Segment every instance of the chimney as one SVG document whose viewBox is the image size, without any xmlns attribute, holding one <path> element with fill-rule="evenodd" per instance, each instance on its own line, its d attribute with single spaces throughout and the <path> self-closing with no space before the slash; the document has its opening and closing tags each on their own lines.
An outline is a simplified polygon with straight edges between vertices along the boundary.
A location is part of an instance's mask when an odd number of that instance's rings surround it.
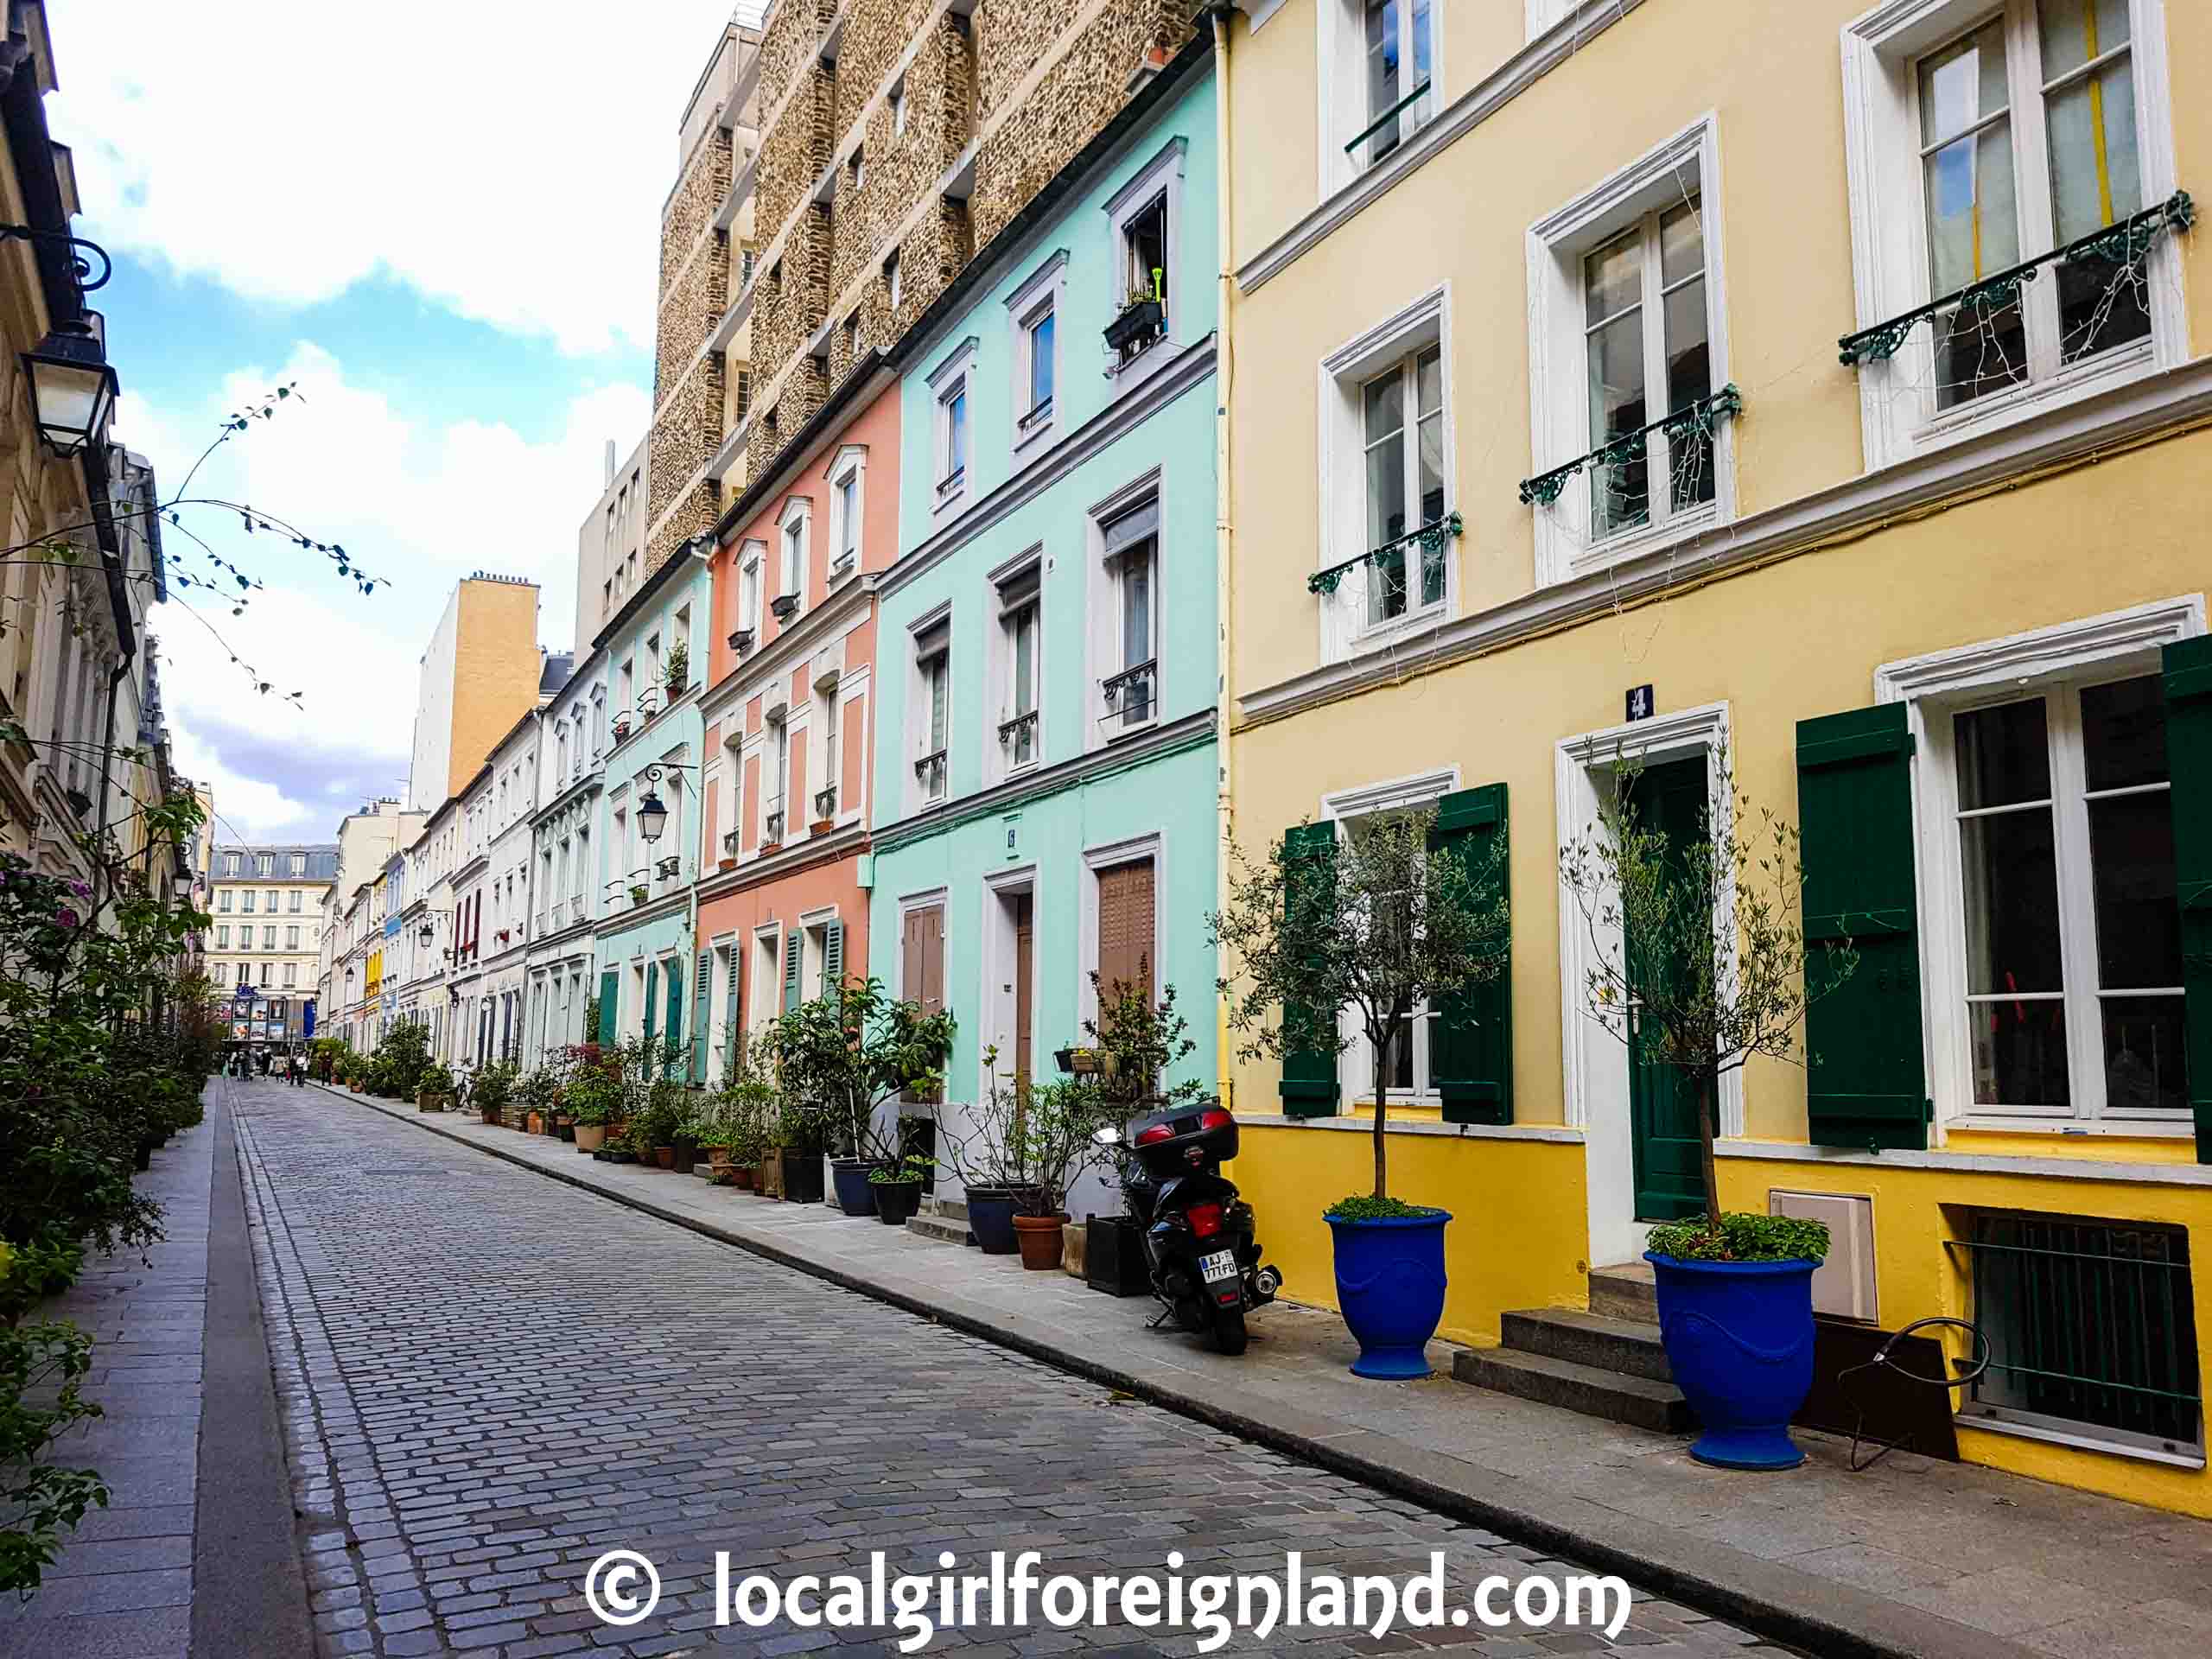
<svg viewBox="0 0 2212 1659">
<path fill-rule="evenodd" d="M 605 441 L 604 452 L 604 468 L 603 488 L 613 486 L 616 474 L 617 461 L 615 440 L 609 438 Z"/>
</svg>

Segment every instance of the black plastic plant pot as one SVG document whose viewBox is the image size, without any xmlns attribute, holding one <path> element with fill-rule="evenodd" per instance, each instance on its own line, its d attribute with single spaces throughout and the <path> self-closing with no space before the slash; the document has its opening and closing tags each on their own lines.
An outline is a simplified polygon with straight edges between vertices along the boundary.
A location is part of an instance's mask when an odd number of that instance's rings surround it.
<svg viewBox="0 0 2212 1659">
<path fill-rule="evenodd" d="M 821 1203 L 824 1195 L 823 1160 L 817 1152 L 787 1149 L 785 1155 L 783 1174 L 785 1200 L 796 1203 Z"/>
<path fill-rule="evenodd" d="M 1104 338 L 1109 347 L 1117 352 L 1123 351 L 1159 327 L 1164 316 L 1163 306 L 1158 300 L 1147 299 L 1130 305 L 1108 325 L 1104 331 Z"/>
<path fill-rule="evenodd" d="M 921 1194 L 921 1185 L 918 1179 L 872 1183 L 878 1220 L 887 1226 L 902 1227 L 917 1213 Z"/>
<path fill-rule="evenodd" d="M 1116 1296 L 1145 1295 L 1151 1287 L 1139 1224 L 1128 1216 L 1092 1217 L 1086 1217 L 1085 1239 L 1085 1280 L 1090 1287 Z"/>
</svg>

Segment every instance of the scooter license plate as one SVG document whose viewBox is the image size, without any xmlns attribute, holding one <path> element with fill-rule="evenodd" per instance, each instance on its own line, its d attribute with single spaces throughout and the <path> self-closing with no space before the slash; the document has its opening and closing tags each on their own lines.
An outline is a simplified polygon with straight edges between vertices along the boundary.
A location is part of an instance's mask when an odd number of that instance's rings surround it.
<svg viewBox="0 0 2212 1659">
<path fill-rule="evenodd" d="M 1234 1250 L 1223 1250 L 1202 1255 L 1198 1262 L 1204 1282 L 1211 1284 L 1234 1279 L 1237 1274 Z"/>
</svg>

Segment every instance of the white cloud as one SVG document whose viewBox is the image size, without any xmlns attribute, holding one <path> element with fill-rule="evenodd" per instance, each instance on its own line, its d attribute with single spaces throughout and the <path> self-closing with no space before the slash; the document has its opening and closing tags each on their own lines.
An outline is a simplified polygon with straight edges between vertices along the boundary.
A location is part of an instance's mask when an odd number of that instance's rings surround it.
<svg viewBox="0 0 2212 1659">
<path fill-rule="evenodd" d="M 162 690 L 181 771 L 213 781 L 222 816 L 253 835 L 327 836 L 340 813 L 368 794 L 396 792 L 410 753 L 420 655 L 456 581 L 479 568 L 538 582 L 541 643 L 558 651 L 572 643 L 575 534 L 601 477 L 605 433 L 641 429 L 647 413 L 643 392 L 621 385 L 592 390 L 571 399 L 561 437 L 533 444 L 505 423 L 470 419 L 440 425 L 415 416 L 380 391 L 350 383 L 341 363 L 304 340 L 279 369 L 240 368 L 206 409 L 170 410 L 125 393 L 115 417 L 118 437 L 152 458 L 165 499 L 174 497 L 222 413 L 276 384 L 297 383 L 298 397 L 223 446 L 197 474 L 191 495 L 249 502 L 346 550 L 363 569 L 389 583 L 362 598 L 318 555 L 265 534 L 244 534 L 237 517 L 213 507 L 183 508 L 183 528 L 163 527 L 170 568 L 197 575 L 208 569 L 188 528 L 265 583 L 238 618 L 213 594 L 185 586 L 152 619 L 163 651 Z M 253 690 L 257 676 L 275 688 L 265 696 Z"/>
<path fill-rule="evenodd" d="M 331 299 L 380 269 L 460 315 L 586 353 L 622 343 L 651 349 L 659 207 L 676 175 L 681 110 L 731 9 L 728 0 L 654 0 L 618 10 L 579 0 L 451 0 L 427 10 L 262 0 L 229 0 L 213 8 L 167 0 L 57 0 L 52 7 L 61 86 L 51 105 L 57 134 L 74 148 L 87 234 L 257 299 L 302 303 Z"/>
</svg>

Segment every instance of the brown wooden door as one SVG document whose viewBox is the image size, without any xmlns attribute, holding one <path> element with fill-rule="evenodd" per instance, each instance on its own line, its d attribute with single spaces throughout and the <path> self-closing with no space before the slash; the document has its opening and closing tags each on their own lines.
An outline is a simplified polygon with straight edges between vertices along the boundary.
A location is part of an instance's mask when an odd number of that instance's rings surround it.
<svg viewBox="0 0 2212 1659">
<path fill-rule="evenodd" d="M 1033 1073 L 1033 938 L 1032 895 L 1024 893 L 1012 899 L 1014 938 L 1014 967 L 1015 1071 L 1018 1082 L 1027 1082 Z"/>
<path fill-rule="evenodd" d="M 1148 995 L 1154 988 L 1154 865 L 1148 858 L 1102 870 L 1098 877 L 1099 910 L 1098 991 L 1102 1002 L 1111 1002 L 1118 985 L 1143 988 Z"/>
<path fill-rule="evenodd" d="M 941 906 L 909 911 L 906 915 L 902 944 L 902 996 L 922 1005 L 927 1014 L 940 1011 L 944 1006 L 944 913 Z"/>
</svg>

